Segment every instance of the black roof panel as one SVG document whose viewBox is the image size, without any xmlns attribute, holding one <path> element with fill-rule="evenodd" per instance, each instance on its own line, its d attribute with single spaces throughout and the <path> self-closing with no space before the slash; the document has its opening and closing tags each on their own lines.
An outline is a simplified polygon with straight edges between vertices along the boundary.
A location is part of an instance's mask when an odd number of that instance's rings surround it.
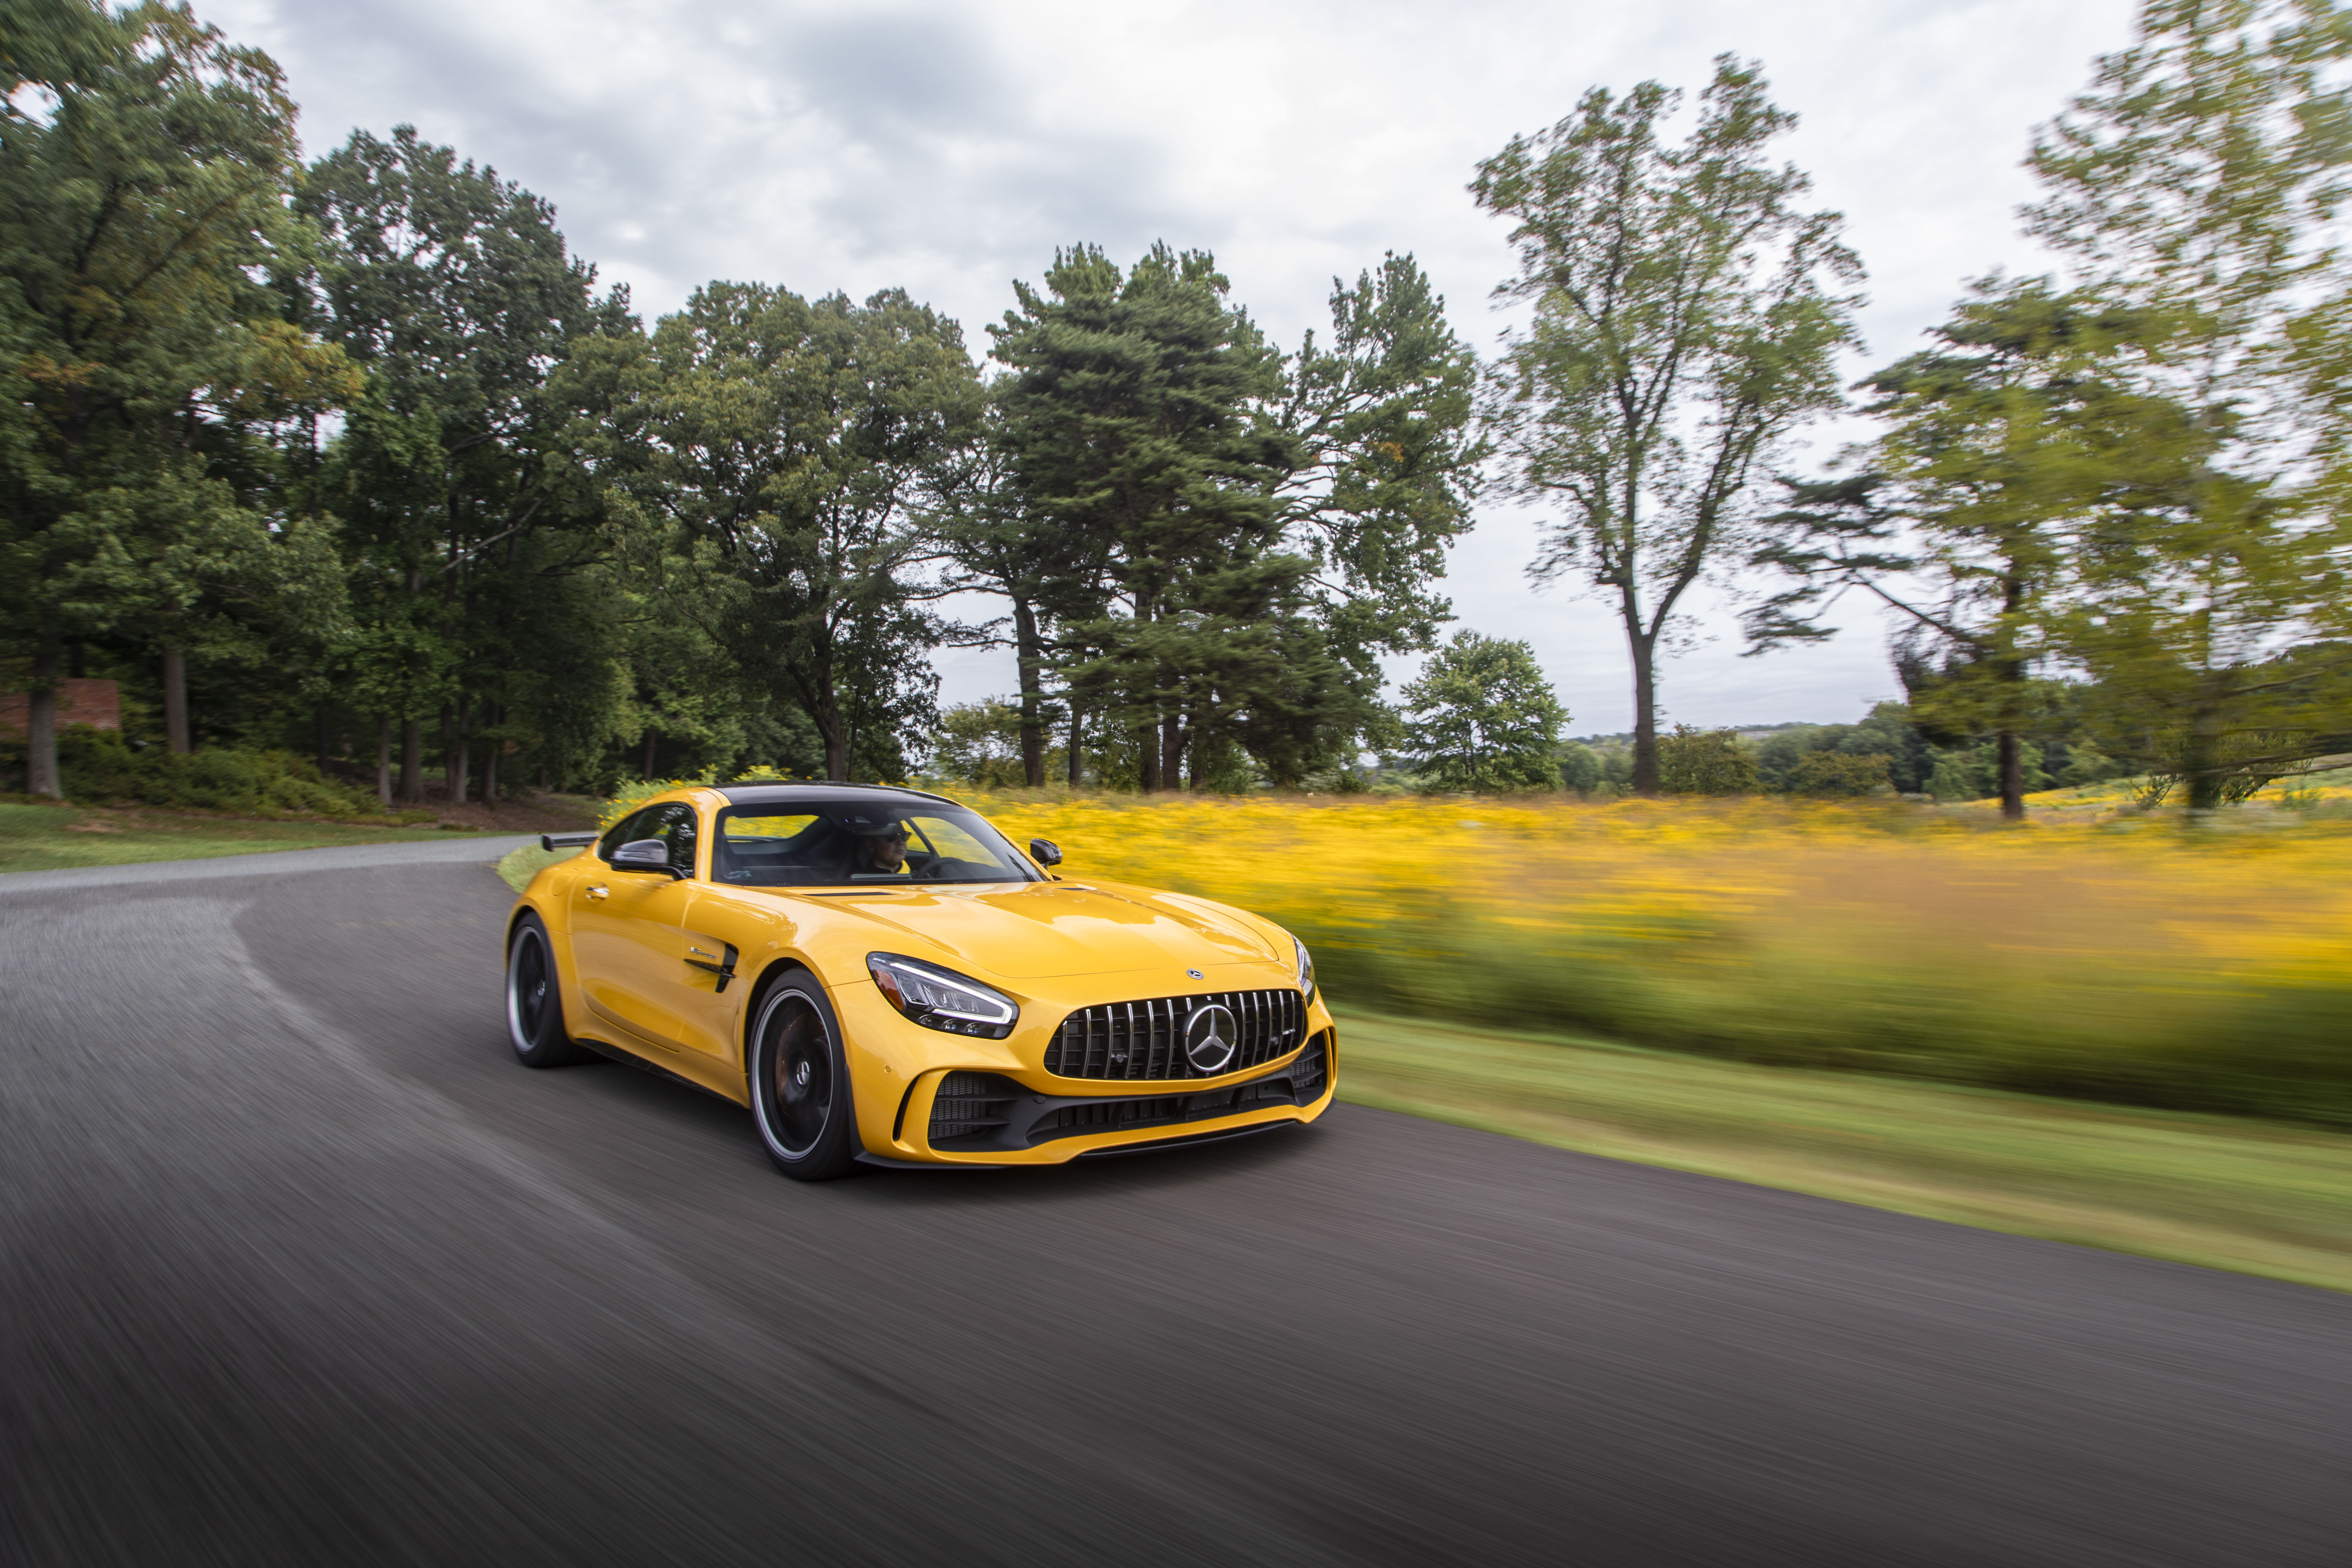
<svg viewBox="0 0 2352 1568">
<path fill-rule="evenodd" d="M 814 781 L 784 783 L 731 784 L 714 787 L 731 804 L 782 804 L 817 797 L 839 797 L 847 793 L 908 805 L 928 802 L 961 805 L 949 797 L 918 790 L 891 786 Z"/>
</svg>

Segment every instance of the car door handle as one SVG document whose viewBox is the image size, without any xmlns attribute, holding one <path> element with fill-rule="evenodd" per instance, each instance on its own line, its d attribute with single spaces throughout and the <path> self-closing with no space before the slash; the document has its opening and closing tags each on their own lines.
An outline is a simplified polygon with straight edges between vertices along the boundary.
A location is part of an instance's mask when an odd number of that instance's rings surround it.
<svg viewBox="0 0 2352 1568">
<path fill-rule="evenodd" d="M 600 884 L 588 886 L 583 891 L 588 898 L 600 900 L 607 898 L 609 893 L 608 886 Z"/>
</svg>

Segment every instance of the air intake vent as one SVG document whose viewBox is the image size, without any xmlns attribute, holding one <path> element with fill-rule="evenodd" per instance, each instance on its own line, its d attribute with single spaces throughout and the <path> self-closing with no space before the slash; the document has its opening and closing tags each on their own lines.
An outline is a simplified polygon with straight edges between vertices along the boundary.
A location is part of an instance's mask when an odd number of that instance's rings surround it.
<svg viewBox="0 0 2352 1568">
<path fill-rule="evenodd" d="M 1008 1124 L 1008 1110 L 1024 1091 L 1011 1080 L 995 1074 L 955 1070 L 943 1079 L 933 1103 L 928 1135 L 932 1145 L 958 1140 L 989 1141 Z"/>
<path fill-rule="evenodd" d="M 1290 1068 L 1290 1085 L 1297 1103 L 1302 1106 L 1310 1105 L 1322 1097 L 1328 1083 L 1328 1061 L 1327 1047 L 1328 1037 L 1327 1032 L 1318 1034 Z"/>
<path fill-rule="evenodd" d="M 1047 1072 L 1072 1079 L 1122 1080 L 1180 1080 L 1249 1070 L 1296 1048 L 1304 1029 L 1305 1000 L 1296 990 L 1271 989 L 1157 999 L 1090 1007 L 1068 1016 L 1046 1047 L 1043 1065 Z M 1196 1011 L 1218 1004 L 1232 1014 L 1233 1056 L 1211 1072 L 1203 1072 L 1186 1054 L 1186 1031 Z"/>
</svg>

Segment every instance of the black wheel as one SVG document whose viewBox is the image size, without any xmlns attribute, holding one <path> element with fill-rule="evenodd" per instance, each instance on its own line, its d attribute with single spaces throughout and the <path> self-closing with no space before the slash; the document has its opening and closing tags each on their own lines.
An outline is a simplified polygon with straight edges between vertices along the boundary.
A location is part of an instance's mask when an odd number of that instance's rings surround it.
<svg viewBox="0 0 2352 1568">
<path fill-rule="evenodd" d="M 748 1075 L 755 1126 L 771 1158 L 787 1174 L 799 1180 L 826 1180 L 849 1173 L 858 1152 L 845 1060 L 837 1025 L 815 979 L 797 973 L 778 982 L 762 997 L 751 1032 Z"/>
<path fill-rule="evenodd" d="M 564 1027 L 560 993 L 548 934 L 537 915 L 526 915 L 511 934 L 507 971 L 506 1002 L 510 1043 L 522 1064 L 535 1068 L 562 1067 L 586 1059 L 593 1054 L 572 1042 Z"/>
</svg>

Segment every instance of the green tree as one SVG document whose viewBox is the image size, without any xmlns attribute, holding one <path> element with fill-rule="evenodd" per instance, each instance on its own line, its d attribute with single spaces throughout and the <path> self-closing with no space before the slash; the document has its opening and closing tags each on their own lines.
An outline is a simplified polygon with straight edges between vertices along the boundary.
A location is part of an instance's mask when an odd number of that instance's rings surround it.
<svg viewBox="0 0 2352 1568">
<path fill-rule="evenodd" d="M 1003 435 L 1007 473 L 1029 525 L 1068 533 L 1074 554 L 1099 577 L 1097 608 L 1084 619 L 1083 595 L 1064 626 L 1066 676 L 1078 705 L 1136 732 L 1141 788 L 1180 787 L 1193 742 L 1239 739 L 1257 752 L 1307 731 L 1307 744 L 1281 746 L 1266 760 L 1278 774 L 1305 771 L 1340 735 L 1360 732 L 1377 714 L 1367 682 L 1350 679 L 1307 618 L 1311 562 L 1280 547 L 1284 523 L 1272 492 L 1293 466 L 1294 443 L 1255 416 L 1280 386 L 1281 363 L 1245 314 L 1225 303 L 1229 286 L 1210 256 L 1157 247 L 1125 273 L 1093 246 L 1058 253 L 1042 290 L 1017 284 L 1018 306 L 990 331 L 1004 365 Z"/>
<path fill-rule="evenodd" d="M 315 492 L 343 519 L 347 563 L 359 633 L 345 667 L 349 690 L 377 710 L 381 752 L 398 726 L 402 799 L 424 798 L 424 716 L 439 709 L 444 773 L 452 799 L 467 794 L 477 731 L 513 732 L 517 696 L 572 678 L 601 689 L 600 674 L 568 638 L 544 640 L 549 611 L 578 610 L 562 591 L 594 552 L 595 498 L 547 456 L 558 417 L 541 394 L 549 373 L 587 335 L 631 331 L 625 292 L 594 298 L 593 268 L 569 256 L 549 203 L 402 126 L 386 142 L 362 131 L 311 167 L 295 205 L 321 235 L 316 268 L 301 281 L 313 325 L 369 372 L 368 393 L 327 455 Z M 561 651 L 572 656 L 551 666 L 541 655 Z"/>
<path fill-rule="evenodd" d="M 1509 469 L 1508 490 L 1531 503 L 1566 508 L 1530 571 L 1541 582 L 1575 571 L 1612 601 L 1627 638 L 1634 681 L 1634 789 L 1647 795 L 1660 788 L 1655 701 L 1658 660 L 1689 589 L 1742 543 L 1741 502 L 1752 476 L 1799 423 L 1840 406 L 1833 357 L 1850 343 L 1859 262 L 1839 238 L 1839 216 L 1797 208 L 1810 183 L 1796 168 L 1767 164 L 1762 151 L 1794 118 L 1768 102 L 1757 71 L 1722 56 L 1689 139 L 1677 148 L 1659 139 L 1681 96 L 1652 81 L 1619 98 L 1597 87 L 1551 131 L 1513 141 L 1480 168 L 1471 187 L 1480 205 L 1513 220 L 1521 268 L 1499 291 L 1533 308 L 1528 328 L 1514 335 L 1492 381 L 1488 409 Z"/>
<path fill-rule="evenodd" d="M 1736 731 L 1729 730 L 1706 731 L 1678 723 L 1670 735 L 1661 738 L 1659 744 L 1659 774 L 1662 790 L 1670 795 L 1727 795 L 1754 793 L 1760 785 L 1757 762 Z"/>
<path fill-rule="evenodd" d="M 576 409 L 574 443 L 583 468 L 600 475 L 635 580 L 666 614 L 698 628 L 750 683 L 787 695 L 815 727 L 827 778 L 904 776 L 903 741 L 926 735 L 935 713 L 936 679 L 922 656 L 939 635 L 927 604 L 954 585 L 932 571 L 945 552 L 936 523 L 942 486 L 978 432 L 983 395 L 956 324 L 892 289 L 858 303 L 837 294 L 813 302 L 771 285 L 711 282 L 642 340 L 611 336 L 581 355 L 559 388 Z"/>
<path fill-rule="evenodd" d="M 989 400 L 984 433 L 942 485 L 941 531 L 946 548 L 966 584 L 1002 595 L 1010 605 L 1008 637 L 1003 621 L 976 630 L 982 643 L 1013 647 L 1016 664 L 1019 754 L 1024 783 L 1034 788 L 1045 783 L 1047 731 L 1057 719 L 1068 721 L 1067 781 L 1076 786 L 1084 765 L 1080 726 L 1066 696 L 1057 702 L 1046 689 L 1063 661 L 1062 628 L 1101 618 L 1105 563 L 1101 541 L 1077 529 L 1064 526 L 1032 504 L 1012 474 L 1003 395 Z M 999 393 L 1017 384 L 1007 380 Z"/>
<path fill-rule="evenodd" d="M 1600 754 L 1588 746 L 1577 742 L 1564 742 L 1559 748 L 1559 768 L 1563 788 L 1588 797 L 1602 784 L 1605 776 L 1603 762 Z"/>
<path fill-rule="evenodd" d="M 1749 559 L 1800 580 L 1747 614 L 1752 651 L 1833 635 L 1818 612 L 1848 587 L 1866 591 L 1903 617 L 1899 647 L 1916 716 L 1950 740 L 1990 733 L 1999 749 L 1998 788 L 2007 817 L 2024 816 L 2024 741 L 2041 716 L 2043 693 L 2032 676 L 2036 666 L 2063 657 L 2053 632 L 2080 564 L 2079 537 L 2120 469 L 2141 458 L 2151 407 L 2104 374 L 2120 347 L 2134 341 L 2141 318 L 2090 297 L 2055 294 L 2044 281 L 1986 280 L 1933 335 L 1935 345 L 1872 375 L 1863 384 L 1879 395 L 1868 410 L 1889 426 L 1867 450 L 1868 470 L 1817 481 L 1784 480 L 1786 507 L 1766 521 L 1770 537 Z"/>
<path fill-rule="evenodd" d="M 957 541 L 958 557 L 981 583 L 1007 597 L 1022 684 L 1026 773 L 1040 783 L 1049 676 L 1065 678 L 1065 699 L 1095 700 L 1151 723 L 1157 757 L 1146 770 L 1173 788 L 1187 757 L 1197 783 L 1236 746 L 1286 784 L 1337 765 L 1380 725 L 1378 656 L 1428 648 L 1447 606 L 1429 590 L 1468 519 L 1485 447 L 1472 434 L 1475 363 L 1447 325 L 1443 303 L 1412 258 L 1391 255 L 1350 286 L 1334 279 L 1328 342 L 1310 331 L 1295 356 L 1271 356 L 1243 312 L 1225 303 L 1212 261 L 1156 253 L 1123 278 L 1097 251 L 1067 252 L 996 331 L 1003 377 L 987 474 Z M 1176 434 L 1167 450 L 1150 449 L 1156 430 Z M 1082 752 L 1072 723 L 1072 767 Z"/>
<path fill-rule="evenodd" d="M 2100 367 L 2141 411 L 2140 427 L 2077 545 L 2074 603 L 2060 628 L 2069 652 L 2096 680 L 2099 738 L 2110 752 L 2183 777 L 2192 812 L 2224 804 L 2234 780 L 2341 745 L 2352 693 L 2352 644 L 2338 642 L 2352 605 L 2344 575 L 2352 464 L 2352 287 L 2345 284 L 2334 221 L 2346 196 L 2352 17 L 2326 0 L 2150 0 L 2132 47 L 2102 58 L 2094 86 L 2037 142 L 2032 162 L 2048 194 L 2031 213 L 2032 232 L 2070 258 L 2090 288 L 2137 316 L 2143 330 Z"/>
<path fill-rule="evenodd" d="M 333 593 L 313 594 L 306 574 L 320 559 L 307 519 L 271 515 L 235 483 L 268 408 L 291 402 L 331 403 L 349 389 L 342 360 L 289 325 L 266 279 L 298 254 L 303 238 L 284 204 L 295 173 L 294 109 L 268 57 L 230 46 L 184 11 L 149 4 L 114 13 L 78 0 L 21 0 L 0 34 L 0 624 L 31 661 L 27 789 L 58 794 L 54 693 L 67 641 L 110 636 L 163 657 L 174 749 L 187 744 L 181 660 L 193 621 L 234 619 L 241 608 L 275 596 L 332 619 Z"/>
<path fill-rule="evenodd" d="M 1432 655 L 1419 676 L 1403 688 L 1404 741 L 1415 771 L 1428 784 L 1449 790 L 1495 791 L 1560 787 L 1559 732 L 1569 718 L 1525 641 L 1492 638 L 1464 629 Z"/>
<path fill-rule="evenodd" d="M 1029 782 L 1024 766 L 1024 715 L 1017 705 L 1000 698 L 956 705 L 941 710 L 930 763 L 935 772 L 979 788 L 1002 788 Z"/>
<path fill-rule="evenodd" d="M 1444 302 L 1411 255 L 1390 254 L 1349 286 L 1334 278 L 1329 346 L 1319 346 L 1312 331 L 1284 364 L 1283 384 L 1262 417 L 1286 438 L 1289 461 L 1273 485 L 1284 548 L 1309 562 L 1307 593 L 1333 652 L 1359 677 L 1374 676 L 1376 656 L 1429 650 L 1451 608 L 1432 588 L 1445 574 L 1449 547 L 1468 527 L 1489 445 L 1475 431 L 1475 359 L 1447 322 Z"/>
</svg>

